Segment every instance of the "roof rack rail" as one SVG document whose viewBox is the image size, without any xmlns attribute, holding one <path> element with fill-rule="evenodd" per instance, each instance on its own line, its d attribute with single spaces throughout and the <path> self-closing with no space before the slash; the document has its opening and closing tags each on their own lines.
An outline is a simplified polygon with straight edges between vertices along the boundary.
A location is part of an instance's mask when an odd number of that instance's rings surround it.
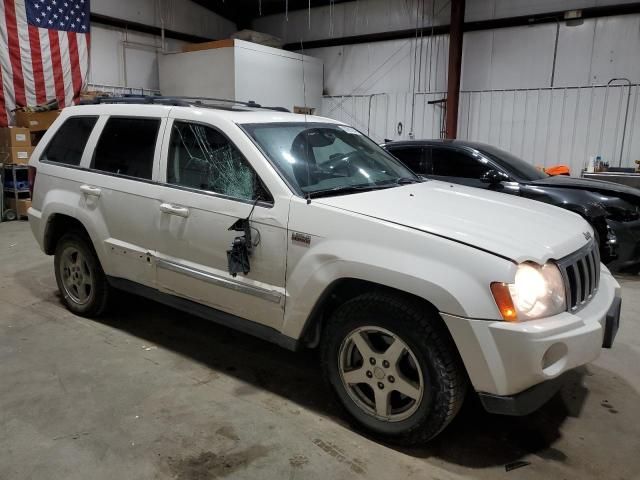
<svg viewBox="0 0 640 480">
<path fill-rule="evenodd" d="M 251 100 L 247 102 L 229 99 L 206 97 L 174 96 L 146 95 L 127 94 L 117 97 L 97 97 L 91 100 L 84 100 L 80 102 L 81 105 L 104 104 L 153 104 L 179 106 L 201 106 L 211 108 L 221 107 L 207 102 L 218 102 L 245 106 L 250 108 L 263 109 L 285 112 L 291 112 L 284 107 L 273 107 L 263 106 Z"/>
</svg>

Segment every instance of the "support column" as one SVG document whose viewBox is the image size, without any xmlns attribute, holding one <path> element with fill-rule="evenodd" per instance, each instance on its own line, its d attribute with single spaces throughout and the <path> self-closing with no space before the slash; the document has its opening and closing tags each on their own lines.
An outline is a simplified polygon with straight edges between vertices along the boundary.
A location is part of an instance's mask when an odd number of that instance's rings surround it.
<svg viewBox="0 0 640 480">
<path fill-rule="evenodd" d="M 463 36 L 463 30 L 465 11 L 465 0 L 451 0 L 450 40 L 449 45 L 448 80 L 446 111 L 446 138 L 453 139 L 457 138 L 458 111 L 462 58 Z"/>
</svg>

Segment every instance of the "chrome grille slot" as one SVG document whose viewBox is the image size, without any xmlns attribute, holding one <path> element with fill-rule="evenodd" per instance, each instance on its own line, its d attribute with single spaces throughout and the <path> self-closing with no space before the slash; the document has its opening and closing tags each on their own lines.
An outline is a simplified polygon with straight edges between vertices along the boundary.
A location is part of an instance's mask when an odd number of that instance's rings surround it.
<svg viewBox="0 0 640 480">
<path fill-rule="evenodd" d="M 558 265 L 561 271 L 564 280 L 568 311 L 574 312 L 579 310 L 585 306 L 596 293 L 599 285 L 600 273 L 600 257 L 597 244 L 592 240 L 589 244 L 576 252 L 558 261 Z"/>
</svg>

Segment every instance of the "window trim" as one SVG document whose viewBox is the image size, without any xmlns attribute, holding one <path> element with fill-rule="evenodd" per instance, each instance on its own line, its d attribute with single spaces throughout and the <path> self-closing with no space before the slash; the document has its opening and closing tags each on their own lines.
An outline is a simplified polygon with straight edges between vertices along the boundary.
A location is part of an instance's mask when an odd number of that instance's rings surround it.
<svg viewBox="0 0 640 480">
<path fill-rule="evenodd" d="M 43 148 L 38 158 L 38 163 L 48 164 L 70 168 L 79 169 L 83 169 L 82 165 L 82 161 L 87 150 L 90 144 L 91 136 L 99 126 L 101 115 L 74 115 L 66 118 L 61 125 L 57 128 Z M 74 165 L 45 159 L 43 157 L 51 144 L 56 137 L 60 130 L 69 120 L 78 118 L 95 118 L 96 120 L 84 146 L 78 165 Z"/>
<path fill-rule="evenodd" d="M 275 198 L 258 172 L 248 160 L 244 154 L 232 140 L 219 128 L 209 123 L 175 117 L 169 118 L 165 129 L 165 137 L 166 141 L 163 141 L 160 164 L 162 165 L 162 159 L 164 159 L 164 171 L 160 170 L 160 175 L 164 175 L 164 181 L 157 181 L 160 185 L 193 193 L 206 195 L 223 199 L 236 201 L 251 205 L 255 204 L 265 208 L 273 208 L 275 204 Z M 221 135 L 236 149 L 248 166 L 252 169 L 271 199 L 271 201 L 255 200 L 249 200 L 237 197 L 227 195 L 222 193 L 169 183 L 167 179 L 168 160 L 173 126 L 176 122 L 189 123 L 213 129 Z"/>
<path fill-rule="evenodd" d="M 99 133 L 97 138 L 86 170 L 92 173 L 104 174 L 110 176 L 139 181 L 155 184 L 160 183 L 154 180 L 155 164 L 159 161 L 158 150 L 158 140 L 162 146 L 162 141 L 166 127 L 165 121 L 166 117 L 148 116 L 114 115 L 105 115 L 105 120 Z M 155 139 L 151 170 L 151 178 L 145 178 L 116 173 L 102 170 L 94 168 L 96 150 L 109 120 L 114 119 L 119 119 L 154 120 L 158 121 L 158 128 Z M 162 127 L 165 122 L 165 128 Z M 163 136 L 161 137 L 161 131 Z"/>
</svg>

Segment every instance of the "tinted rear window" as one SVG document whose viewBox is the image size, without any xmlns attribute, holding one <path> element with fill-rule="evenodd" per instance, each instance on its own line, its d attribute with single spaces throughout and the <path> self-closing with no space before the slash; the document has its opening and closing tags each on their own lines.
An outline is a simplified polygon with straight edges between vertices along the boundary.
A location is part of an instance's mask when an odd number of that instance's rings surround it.
<svg viewBox="0 0 640 480">
<path fill-rule="evenodd" d="M 131 118 L 123 118 L 113 117 L 108 120 L 100 137 L 94 153 L 92 168 L 98 170 L 137 178 L 148 179 L 152 178 L 153 163 L 156 141 L 161 119 Z"/>
<path fill-rule="evenodd" d="M 41 158 L 41 161 L 48 161 L 77 166 L 79 165 L 88 139 L 94 127 L 98 117 L 93 116 L 91 117 L 74 117 L 67 119 L 55 134 L 53 138 L 49 143 Z"/>
</svg>

